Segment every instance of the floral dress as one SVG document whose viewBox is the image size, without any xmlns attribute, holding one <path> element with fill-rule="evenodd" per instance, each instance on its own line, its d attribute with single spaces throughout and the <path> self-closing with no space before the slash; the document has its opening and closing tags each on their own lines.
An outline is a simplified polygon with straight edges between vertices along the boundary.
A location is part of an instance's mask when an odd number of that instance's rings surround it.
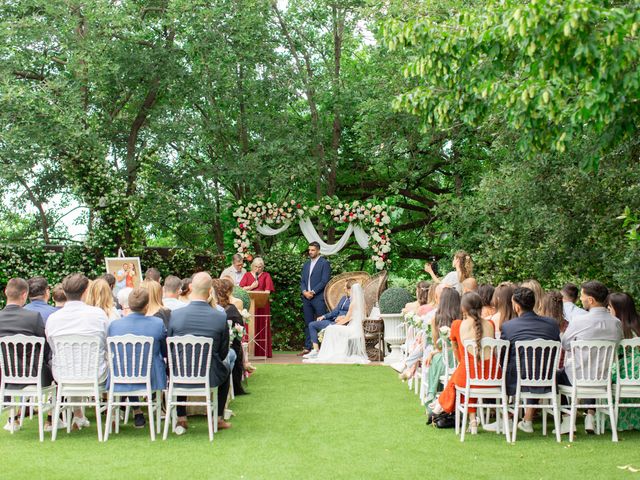
<svg viewBox="0 0 640 480">
<path fill-rule="evenodd" d="M 634 407 L 629 407 L 627 408 L 620 408 L 617 423 L 617 431 L 632 430 L 640 430 L 640 408 Z M 618 355 L 619 361 L 615 366 L 614 364 L 612 379 L 615 384 L 619 374 L 621 378 L 626 378 L 624 359 L 621 348 Z M 640 371 L 640 362 L 637 353 L 633 359 L 628 358 L 627 364 L 633 362 L 633 378 L 638 378 Z M 629 399 L 625 398 L 620 401 L 621 404 L 628 403 L 640 403 L 640 399 Z M 634 348 L 634 352 L 638 353 L 638 350 Z"/>
</svg>

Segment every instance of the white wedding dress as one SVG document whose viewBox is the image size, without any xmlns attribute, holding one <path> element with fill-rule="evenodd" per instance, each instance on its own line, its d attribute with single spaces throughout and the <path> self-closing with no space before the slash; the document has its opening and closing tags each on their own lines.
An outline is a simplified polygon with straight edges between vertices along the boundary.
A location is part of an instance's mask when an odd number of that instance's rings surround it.
<svg viewBox="0 0 640 480">
<path fill-rule="evenodd" d="M 324 331 L 324 336 L 318 356 L 314 358 L 304 360 L 305 363 L 359 364 L 365 364 L 369 362 L 366 352 L 363 325 L 365 310 L 364 294 L 361 285 L 356 283 L 351 288 L 351 307 L 352 311 L 350 323 L 346 325 L 340 325 L 334 324 L 327 327 Z"/>
</svg>

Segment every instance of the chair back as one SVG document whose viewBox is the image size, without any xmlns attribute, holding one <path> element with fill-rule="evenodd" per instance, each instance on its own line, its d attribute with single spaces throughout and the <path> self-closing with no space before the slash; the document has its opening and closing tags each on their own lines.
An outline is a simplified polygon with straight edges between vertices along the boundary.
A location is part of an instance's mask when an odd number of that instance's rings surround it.
<svg viewBox="0 0 640 480">
<path fill-rule="evenodd" d="M 495 387 L 503 386 L 506 378 L 503 374 L 507 367 L 508 361 L 508 351 L 510 342 L 506 340 L 500 340 L 486 337 L 481 340 L 480 351 L 478 349 L 475 340 L 465 340 L 464 345 L 465 357 L 464 359 L 468 386 Z"/>
<path fill-rule="evenodd" d="M 367 272 L 359 271 L 347 272 L 332 277 L 324 288 L 324 299 L 328 309 L 330 311 L 336 308 L 340 299 L 342 298 L 347 281 L 352 280 L 364 286 L 370 278 L 370 276 Z M 367 310 L 365 314 L 370 313 Z"/>
<path fill-rule="evenodd" d="M 53 365 L 57 382 L 84 384 L 91 383 L 98 383 L 99 379 L 99 369 L 100 361 L 99 354 L 101 341 L 100 337 L 87 335 L 61 335 L 53 338 L 54 350 Z"/>
<path fill-rule="evenodd" d="M 365 303 L 365 315 L 369 316 L 373 308 L 378 301 L 383 291 L 386 289 L 387 285 L 388 272 L 384 270 L 367 279 L 362 283 L 364 291 Z"/>
<path fill-rule="evenodd" d="M 561 346 L 561 342 L 541 339 L 521 341 L 515 341 L 515 355 L 518 384 L 522 387 L 554 387 L 556 383 L 556 376 L 559 365 Z"/>
<path fill-rule="evenodd" d="M 620 385 L 640 386 L 640 338 L 622 340 L 619 344 L 619 349 L 622 353 L 620 361 L 618 363 L 617 383 Z"/>
<path fill-rule="evenodd" d="M 170 382 L 180 384 L 187 384 L 202 385 L 207 387 L 210 385 L 209 376 L 211 361 L 213 340 L 210 338 L 191 335 L 167 337 L 169 370 L 170 376 Z"/>
<path fill-rule="evenodd" d="M 617 343 L 613 341 L 573 341 L 571 344 L 571 350 L 573 362 L 573 374 L 572 385 L 582 387 L 601 387 L 610 385 L 611 381 L 612 369 L 614 363 Z"/>
<path fill-rule="evenodd" d="M 445 370 L 444 374 L 446 378 L 450 377 L 458 366 L 458 362 L 452 349 L 450 341 L 448 338 L 442 336 L 440 337 L 441 343 L 441 350 L 442 358 Z"/>
<path fill-rule="evenodd" d="M 5 384 L 36 385 L 40 384 L 40 378 L 43 366 L 43 353 L 45 340 L 43 337 L 29 336 L 20 334 L 10 336 L 0 337 L 0 380 L 3 388 Z"/>
<path fill-rule="evenodd" d="M 145 383 L 150 385 L 151 379 L 151 370 L 154 340 L 153 337 L 126 334 L 128 335 L 115 336 L 107 338 L 110 379 L 111 385 L 118 384 L 138 384 Z"/>
</svg>

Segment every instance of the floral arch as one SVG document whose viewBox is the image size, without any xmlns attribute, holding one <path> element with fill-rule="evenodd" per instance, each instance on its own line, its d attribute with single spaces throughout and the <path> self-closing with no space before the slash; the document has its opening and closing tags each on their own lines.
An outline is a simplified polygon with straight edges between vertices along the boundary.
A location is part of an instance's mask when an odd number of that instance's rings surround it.
<svg viewBox="0 0 640 480">
<path fill-rule="evenodd" d="M 276 235 L 288 229 L 292 223 L 297 222 L 303 234 L 308 241 L 319 241 L 322 254 L 333 255 L 345 247 L 352 233 L 361 249 L 372 249 L 371 259 L 378 270 L 382 270 L 390 263 L 389 254 L 391 250 L 390 226 L 391 220 L 389 213 L 390 209 L 386 204 L 374 201 L 360 202 L 343 202 L 333 199 L 327 199 L 321 204 L 308 205 L 294 200 L 281 202 L 267 201 L 256 201 L 245 204 L 240 201 L 232 215 L 236 218 L 234 248 L 246 258 L 252 258 L 249 250 L 252 240 L 257 233 L 264 235 Z M 321 239 L 311 221 L 312 217 L 317 218 L 327 225 L 331 223 L 339 225 L 347 224 L 347 229 L 338 242 L 332 245 L 327 244 Z"/>
</svg>

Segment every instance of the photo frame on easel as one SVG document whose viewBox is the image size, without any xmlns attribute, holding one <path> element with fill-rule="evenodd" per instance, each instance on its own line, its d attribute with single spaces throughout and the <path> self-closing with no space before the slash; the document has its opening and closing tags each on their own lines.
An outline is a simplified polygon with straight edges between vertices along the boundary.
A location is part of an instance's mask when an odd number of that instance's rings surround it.
<svg viewBox="0 0 640 480">
<path fill-rule="evenodd" d="M 106 269 L 107 273 L 113 274 L 116 278 L 116 283 L 114 289 L 114 295 L 120 290 L 127 287 L 134 288 L 138 287 L 143 280 L 140 261 L 139 257 L 109 257 L 105 259 Z"/>
</svg>

